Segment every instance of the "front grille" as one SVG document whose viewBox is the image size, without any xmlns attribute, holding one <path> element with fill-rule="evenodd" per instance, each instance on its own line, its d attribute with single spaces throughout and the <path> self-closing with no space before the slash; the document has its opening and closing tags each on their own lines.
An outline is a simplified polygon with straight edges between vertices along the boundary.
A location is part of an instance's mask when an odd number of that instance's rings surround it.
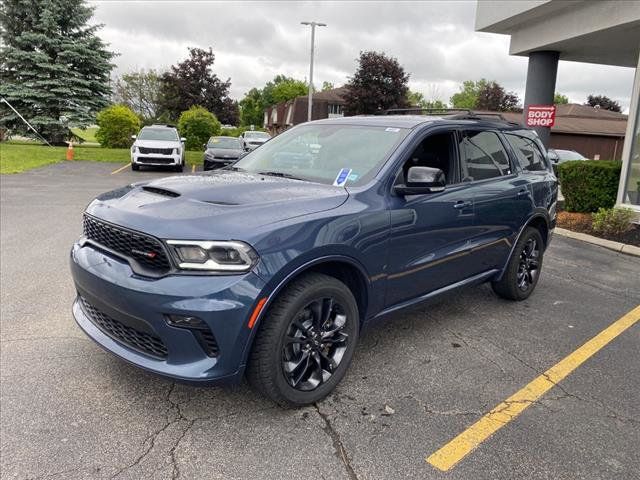
<svg viewBox="0 0 640 480">
<path fill-rule="evenodd" d="M 142 147 L 138 147 L 139 152 L 142 154 L 150 154 L 169 155 L 173 154 L 174 149 L 172 148 L 156 148 Z"/>
<path fill-rule="evenodd" d="M 136 162 L 142 164 L 174 164 L 175 162 L 176 161 L 172 158 L 160 157 L 137 157 Z"/>
<path fill-rule="evenodd" d="M 107 315 L 88 302 L 84 297 L 80 296 L 81 303 L 86 314 L 90 321 L 104 333 L 115 340 L 125 345 L 138 351 L 157 358 L 166 358 L 168 353 L 167 349 L 163 341 L 157 336 L 142 332 L 123 323 Z"/>
<path fill-rule="evenodd" d="M 132 259 L 146 269 L 159 273 L 167 273 L 171 267 L 166 251 L 160 241 L 152 237 L 104 222 L 85 214 L 83 220 L 83 231 L 86 238 L 113 251 Z"/>
</svg>

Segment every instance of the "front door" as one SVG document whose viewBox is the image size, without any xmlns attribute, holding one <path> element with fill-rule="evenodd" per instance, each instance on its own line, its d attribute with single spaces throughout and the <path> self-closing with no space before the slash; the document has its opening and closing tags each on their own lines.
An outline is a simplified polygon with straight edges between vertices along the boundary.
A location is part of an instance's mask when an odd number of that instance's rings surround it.
<svg viewBox="0 0 640 480">
<path fill-rule="evenodd" d="M 415 298 L 471 276 L 478 269 L 469 255 L 471 240 L 474 233 L 474 205 L 471 185 L 460 182 L 458 163 L 458 147 L 456 133 L 451 130 L 439 130 L 420 139 L 410 155 L 403 162 L 397 173 L 397 182 L 403 182 L 410 166 L 427 166 L 443 170 L 447 179 L 447 188 L 442 192 L 419 195 L 402 196 L 390 193 L 389 202 L 391 227 L 387 268 L 387 289 L 385 305 L 389 307 Z"/>
</svg>

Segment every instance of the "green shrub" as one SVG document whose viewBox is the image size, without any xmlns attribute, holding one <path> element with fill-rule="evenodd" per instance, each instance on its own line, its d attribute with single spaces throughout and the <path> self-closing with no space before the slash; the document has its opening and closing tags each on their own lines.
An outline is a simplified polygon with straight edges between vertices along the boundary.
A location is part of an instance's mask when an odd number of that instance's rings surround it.
<svg viewBox="0 0 640 480">
<path fill-rule="evenodd" d="M 186 138 L 186 146 L 187 150 L 201 150 L 203 144 L 205 144 L 211 136 L 220 134 L 221 130 L 221 125 L 215 116 L 204 108 L 199 106 L 193 106 L 188 110 L 181 113 L 178 123 L 178 129 L 181 135 Z"/>
<path fill-rule="evenodd" d="M 621 235 L 631 228 L 631 220 L 635 217 L 635 213 L 632 209 L 626 208 L 600 208 L 597 212 L 592 215 L 592 227 L 595 232 L 601 233 L 607 235 L 612 235 L 616 236 Z"/>
<path fill-rule="evenodd" d="M 141 126 L 141 122 L 138 116 L 130 109 L 123 105 L 112 105 L 99 112 L 97 116 L 97 121 L 98 129 L 95 135 L 96 140 L 105 148 L 129 148 L 131 145 L 131 135 L 137 134 Z"/>
<path fill-rule="evenodd" d="M 615 161 L 590 160 L 586 161 L 571 161 L 563 163 L 558 166 L 558 175 L 562 193 L 565 199 L 565 210 L 572 212 L 594 212 L 601 208 L 610 208 L 615 205 L 621 168 L 621 162 Z"/>
</svg>

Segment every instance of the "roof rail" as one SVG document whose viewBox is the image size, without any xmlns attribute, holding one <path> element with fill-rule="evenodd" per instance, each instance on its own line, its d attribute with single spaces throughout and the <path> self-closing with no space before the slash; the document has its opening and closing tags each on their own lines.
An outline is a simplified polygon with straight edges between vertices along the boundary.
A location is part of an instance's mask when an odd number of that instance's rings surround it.
<svg viewBox="0 0 640 480">
<path fill-rule="evenodd" d="M 520 125 L 520 123 L 511 121 L 507 119 L 499 112 L 477 112 L 470 109 L 458 108 L 426 108 L 416 107 L 414 108 L 390 109 L 381 112 L 382 115 L 399 114 L 405 114 L 416 113 L 422 115 L 448 115 L 450 119 L 461 120 L 477 120 L 491 118 L 512 125 Z"/>
</svg>

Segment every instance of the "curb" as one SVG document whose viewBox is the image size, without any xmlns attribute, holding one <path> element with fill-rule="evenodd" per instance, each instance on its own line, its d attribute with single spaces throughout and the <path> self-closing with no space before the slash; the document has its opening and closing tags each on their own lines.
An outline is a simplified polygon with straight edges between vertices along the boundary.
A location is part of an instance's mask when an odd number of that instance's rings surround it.
<svg viewBox="0 0 640 480">
<path fill-rule="evenodd" d="M 638 257 L 640 257 L 640 247 L 600 238 L 590 235 L 556 227 L 553 232 L 561 236 L 575 239 L 600 246 L 617 252 Z"/>
</svg>

